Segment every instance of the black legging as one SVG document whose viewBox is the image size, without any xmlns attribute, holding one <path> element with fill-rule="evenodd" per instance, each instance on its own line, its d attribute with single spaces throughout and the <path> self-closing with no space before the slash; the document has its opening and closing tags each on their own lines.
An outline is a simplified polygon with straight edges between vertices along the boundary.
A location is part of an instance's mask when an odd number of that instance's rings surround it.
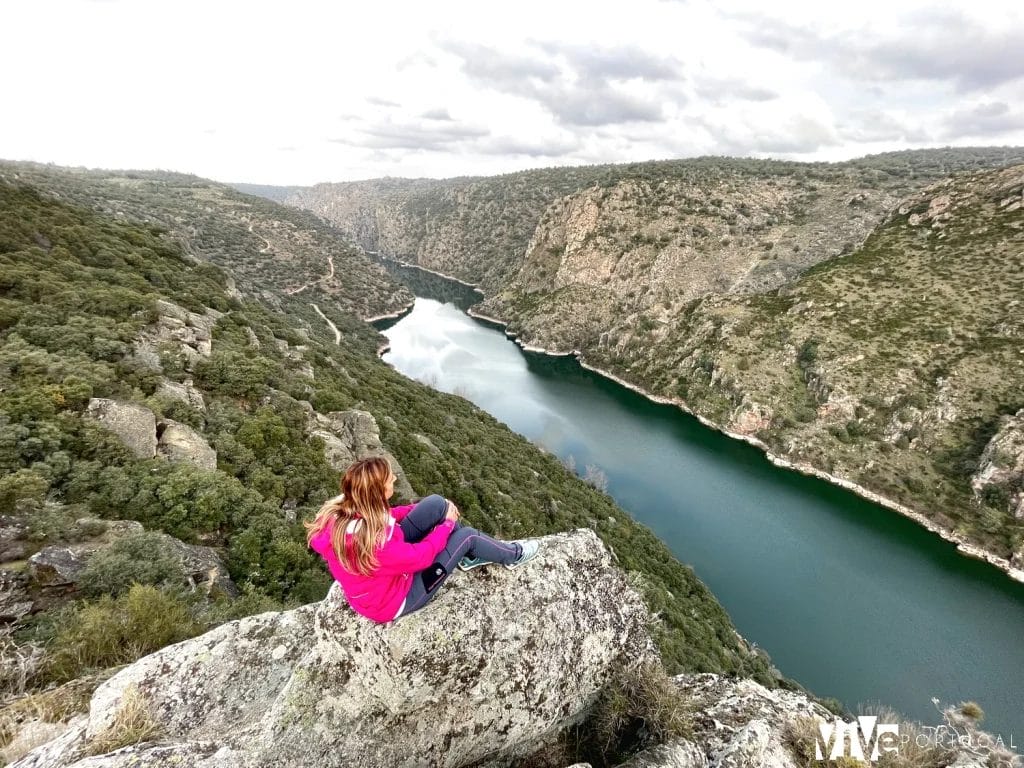
<svg viewBox="0 0 1024 768">
<path fill-rule="evenodd" d="M 456 528 L 452 532 L 444 549 L 439 552 L 432 565 L 423 571 L 416 573 L 401 616 L 406 615 L 422 607 L 433 597 L 464 555 L 498 563 L 512 563 L 523 554 L 520 545 L 495 539 L 461 523 L 456 523 Z M 443 497 L 435 494 L 422 499 L 399 523 L 407 542 L 418 542 L 446 517 L 447 503 Z M 442 566 L 443 573 L 437 572 L 436 565 Z"/>
</svg>

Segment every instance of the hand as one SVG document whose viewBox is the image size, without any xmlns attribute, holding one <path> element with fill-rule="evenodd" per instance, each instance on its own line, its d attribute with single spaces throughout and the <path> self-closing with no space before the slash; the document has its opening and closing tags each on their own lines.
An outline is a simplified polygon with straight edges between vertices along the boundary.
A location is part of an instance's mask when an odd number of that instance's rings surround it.
<svg viewBox="0 0 1024 768">
<path fill-rule="evenodd" d="M 450 500 L 447 500 L 447 506 L 445 519 L 450 520 L 454 522 L 458 522 L 460 515 L 458 507 Z"/>
</svg>

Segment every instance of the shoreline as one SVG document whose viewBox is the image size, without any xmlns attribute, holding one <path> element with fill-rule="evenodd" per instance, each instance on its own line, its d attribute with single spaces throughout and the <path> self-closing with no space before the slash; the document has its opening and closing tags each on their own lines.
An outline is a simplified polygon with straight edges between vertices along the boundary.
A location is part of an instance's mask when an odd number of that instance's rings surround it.
<svg viewBox="0 0 1024 768">
<path fill-rule="evenodd" d="M 400 318 L 401 317 L 412 309 L 415 303 L 415 298 L 409 304 L 394 312 L 362 319 L 366 323 L 372 323 L 384 320 Z"/>
<path fill-rule="evenodd" d="M 999 569 L 1015 582 L 1024 583 L 1024 569 L 1014 567 L 1010 561 L 967 541 L 954 532 L 935 523 L 922 514 L 907 506 L 883 496 L 852 481 L 831 474 L 811 465 L 792 461 L 772 452 L 769 446 L 758 438 L 729 430 L 694 411 L 683 400 L 652 394 L 612 373 L 593 366 L 585 361 L 580 350 L 564 351 L 553 351 L 524 343 L 513 333 L 507 330 L 508 323 L 469 309 L 467 315 L 501 326 L 505 335 L 526 351 L 557 357 L 573 356 L 580 366 L 612 381 L 654 402 L 676 407 L 695 418 L 704 426 L 715 430 L 730 438 L 747 443 L 762 451 L 769 462 L 779 468 L 796 471 L 804 475 L 813 476 L 854 493 L 863 498 L 902 515 L 956 546 L 957 552 L 964 556 L 983 561 Z"/>
<path fill-rule="evenodd" d="M 427 268 L 417 264 L 405 262 L 397 258 L 384 256 L 377 254 L 377 258 L 385 261 L 389 261 L 404 267 L 417 269 L 448 280 L 455 282 L 472 289 L 481 295 L 485 297 L 484 292 L 480 289 L 479 284 L 470 283 L 443 273 Z"/>
</svg>

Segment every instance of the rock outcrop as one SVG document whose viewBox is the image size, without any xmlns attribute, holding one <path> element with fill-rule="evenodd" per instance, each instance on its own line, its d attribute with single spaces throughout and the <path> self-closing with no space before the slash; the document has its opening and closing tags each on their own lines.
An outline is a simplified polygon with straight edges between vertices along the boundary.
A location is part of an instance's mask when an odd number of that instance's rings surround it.
<svg viewBox="0 0 1024 768">
<path fill-rule="evenodd" d="M 751 680 L 735 680 L 712 674 L 690 674 L 673 678 L 682 697 L 693 714 L 694 734 L 692 740 L 682 739 L 659 746 L 638 755 L 625 764 L 630 768 L 745 768 L 750 765 L 765 768 L 795 768 L 799 765 L 789 744 L 788 729 L 800 718 L 814 718 L 833 723 L 835 715 L 802 694 L 781 690 L 770 690 Z"/>
<path fill-rule="evenodd" d="M 87 414 L 98 421 L 117 436 L 133 454 L 139 458 L 155 458 L 157 448 L 156 419 L 152 411 L 135 403 L 125 402 L 104 398 L 91 398 L 88 404 Z"/>
<path fill-rule="evenodd" d="M 202 314 L 190 311 L 170 301 L 160 299 L 156 300 L 157 321 L 144 332 L 136 342 L 134 353 L 137 360 L 145 366 L 158 371 L 162 370 L 160 351 L 170 349 L 176 351 L 183 357 L 186 369 L 192 370 L 197 361 L 209 357 L 212 352 L 212 330 L 218 319 L 223 316 L 222 312 L 209 308 Z"/>
<path fill-rule="evenodd" d="M 331 412 L 325 415 L 310 411 L 308 428 L 310 435 L 323 439 L 325 456 L 331 467 L 340 473 L 345 471 L 354 461 L 373 456 L 381 456 L 388 460 L 398 479 L 395 485 L 396 495 L 407 501 L 416 497 L 409 481 L 397 460 L 383 445 L 380 438 L 380 430 L 372 414 L 357 410 Z"/>
<path fill-rule="evenodd" d="M 33 611 L 40 610 L 57 598 L 75 592 L 79 578 L 93 556 L 120 539 L 143 532 L 143 526 L 139 522 L 126 520 L 105 521 L 89 518 L 84 518 L 77 523 L 89 523 L 106 527 L 102 534 L 93 539 L 83 542 L 45 547 L 29 558 L 29 592 L 34 599 Z M 177 558 L 183 575 L 193 589 L 198 588 L 207 593 L 215 591 L 233 597 L 239 594 L 222 560 L 212 547 L 187 544 L 165 533 L 154 532 L 162 549 Z"/>
<path fill-rule="evenodd" d="M 170 419 L 162 419 L 158 424 L 154 413 L 146 407 L 133 403 L 93 397 L 89 402 L 87 414 L 101 423 L 117 435 L 129 450 L 138 458 L 154 458 L 158 455 L 172 462 L 189 462 L 202 469 L 212 471 L 217 469 L 217 454 L 203 436 L 189 426 Z M 186 401 L 196 407 L 197 401 L 190 391 L 198 397 L 198 408 L 203 406 L 202 394 L 190 388 L 185 390 Z"/>
<path fill-rule="evenodd" d="M 454 575 L 426 608 L 390 624 L 379 625 L 353 613 L 335 585 L 324 601 L 281 613 L 266 613 L 226 624 L 202 636 L 165 648 L 123 669 L 95 691 L 88 714 L 73 721 L 65 734 L 15 763 L 18 768 L 162 766 L 180 764 L 204 768 L 286 768 L 293 766 L 505 765 L 553 742 L 561 731 L 584 716 L 601 688 L 619 670 L 656 659 L 646 608 L 592 530 L 546 536 L 540 557 L 517 571 L 495 568 Z M 94 739 L 112 724 L 129 692 L 141 694 L 162 735 L 159 739 L 96 757 L 84 757 Z"/>
<path fill-rule="evenodd" d="M 978 462 L 978 468 L 971 480 L 972 489 L 979 500 L 993 500 L 998 504 L 1002 504 L 1018 519 L 1024 518 L 1024 409 L 1020 409 L 1015 415 L 1003 417 L 999 429 L 986 446 Z"/>
<path fill-rule="evenodd" d="M 187 379 L 181 383 L 172 381 L 168 379 L 163 379 L 157 389 L 154 396 L 180 401 L 200 411 L 206 411 L 204 396 L 193 384 L 192 379 Z"/>
<path fill-rule="evenodd" d="M 186 462 L 191 463 L 204 470 L 213 471 L 217 469 L 217 453 L 200 434 L 187 425 L 168 419 L 164 419 L 159 423 L 158 453 L 172 462 Z"/>
</svg>

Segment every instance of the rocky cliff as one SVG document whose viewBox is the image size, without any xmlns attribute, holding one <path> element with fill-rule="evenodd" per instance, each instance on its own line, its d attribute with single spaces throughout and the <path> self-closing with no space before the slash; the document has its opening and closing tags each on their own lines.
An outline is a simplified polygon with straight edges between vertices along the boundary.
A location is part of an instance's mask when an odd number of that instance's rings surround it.
<svg viewBox="0 0 1024 768">
<path fill-rule="evenodd" d="M 204 221 L 225 238 L 215 259 L 228 261 L 248 231 L 216 202 L 202 205 L 203 180 L 84 173 L 20 166 L 13 182 L 0 165 L 0 557 L 0 754 L 9 759 L 54 736 L 63 722 L 86 709 L 95 688 L 123 665 L 251 614 L 278 613 L 322 599 L 331 582 L 321 560 L 306 547 L 301 521 L 312 517 L 324 499 L 337 494 L 338 472 L 350 459 L 370 454 L 393 457 L 401 494 L 440 492 L 456 501 L 469 523 L 507 539 L 591 527 L 624 566 L 653 620 L 649 628 L 667 671 L 738 673 L 772 686 L 800 687 L 777 673 L 764 653 L 747 645 L 707 588 L 654 535 L 556 461 L 461 398 L 445 395 L 403 377 L 376 357 L 377 335 L 360 320 L 367 295 L 350 301 L 343 292 L 321 311 L 274 289 L 266 300 L 240 291 L 231 277 L 189 251 L 197 241 L 176 239 L 183 230 L 140 224 L 151 208 L 156 221 L 181 206 L 182 223 Z M 126 694 L 124 704 L 142 713 L 140 694 Z M 121 182 L 132 192 L 117 202 L 109 197 Z M 67 201 L 98 192 L 88 207 Z M 95 210 L 113 205 L 124 217 Z M 310 253 L 320 252 L 311 230 Z"/>
<path fill-rule="evenodd" d="M 1016 512 L 1013 427 L 987 449 L 1004 415 L 1016 413 L 1024 399 L 1020 370 L 1024 332 L 1015 309 L 1024 286 L 1020 265 L 1024 220 L 1019 208 L 1024 166 L 955 176 L 901 201 L 859 249 L 816 265 L 776 290 L 744 296 L 733 292 L 707 292 L 689 301 L 635 309 L 622 300 L 601 304 L 589 286 L 530 291 L 531 275 L 523 274 L 511 289 L 484 302 L 482 311 L 511 321 L 511 329 L 525 343 L 554 350 L 580 349 L 584 361 L 652 394 L 673 400 L 730 432 L 759 441 L 782 459 L 847 481 L 920 512 L 930 523 L 967 547 L 979 544 L 1008 568 L 1020 561 L 1024 532 Z M 998 475 L 984 468 L 997 453 L 1008 467 Z M 979 490 L 993 476 L 1001 490 Z"/>
</svg>

